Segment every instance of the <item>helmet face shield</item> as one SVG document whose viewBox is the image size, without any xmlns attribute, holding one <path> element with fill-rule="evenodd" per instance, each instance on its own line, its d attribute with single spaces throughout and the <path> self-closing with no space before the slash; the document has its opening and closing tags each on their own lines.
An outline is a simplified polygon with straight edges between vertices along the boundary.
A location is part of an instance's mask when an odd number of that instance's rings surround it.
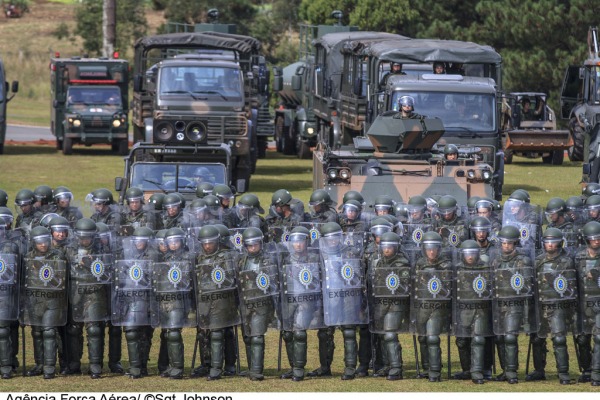
<svg viewBox="0 0 600 400">
<path fill-rule="evenodd" d="M 474 249 L 468 248 L 470 249 L 461 249 L 460 252 L 461 257 L 462 261 L 466 264 L 471 265 L 477 262 L 480 258 L 480 250 L 478 249 Z"/>
<path fill-rule="evenodd" d="M 393 231 L 391 230 L 393 229 L 389 226 L 385 225 L 377 225 L 372 227 L 371 227 L 370 231 L 372 235 L 376 236 L 380 236 L 384 234 L 385 233 Z"/>
</svg>

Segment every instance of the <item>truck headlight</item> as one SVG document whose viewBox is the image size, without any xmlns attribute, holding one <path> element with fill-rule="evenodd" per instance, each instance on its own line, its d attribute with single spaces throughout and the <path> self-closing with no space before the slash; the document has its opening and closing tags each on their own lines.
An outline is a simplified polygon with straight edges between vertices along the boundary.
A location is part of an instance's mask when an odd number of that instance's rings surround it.
<svg viewBox="0 0 600 400">
<path fill-rule="evenodd" d="M 77 128 L 81 126 L 81 121 L 79 118 L 73 117 L 69 117 L 68 119 L 68 123 L 73 127 Z"/>
<path fill-rule="evenodd" d="M 314 128 L 312 127 L 308 127 L 307 130 L 307 134 L 312 136 L 314 133 Z"/>
<path fill-rule="evenodd" d="M 112 126 L 115 128 L 119 128 L 121 125 L 121 121 L 117 119 L 114 119 L 112 122 Z"/>
</svg>

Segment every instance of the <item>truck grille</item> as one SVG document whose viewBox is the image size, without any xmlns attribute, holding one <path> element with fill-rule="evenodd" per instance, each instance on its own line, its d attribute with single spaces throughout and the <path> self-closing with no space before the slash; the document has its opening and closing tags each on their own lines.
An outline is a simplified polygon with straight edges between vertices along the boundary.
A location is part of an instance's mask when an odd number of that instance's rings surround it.
<svg viewBox="0 0 600 400">
<path fill-rule="evenodd" d="M 246 135 L 247 129 L 247 121 L 245 117 L 241 116 L 213 116 L 205 119 L 206 124 L 209 137 L 213 137 L 220 136 L 223 128 L 223 134 L 228 135 L 236 135 L 241 136 Z"/>
</svg>

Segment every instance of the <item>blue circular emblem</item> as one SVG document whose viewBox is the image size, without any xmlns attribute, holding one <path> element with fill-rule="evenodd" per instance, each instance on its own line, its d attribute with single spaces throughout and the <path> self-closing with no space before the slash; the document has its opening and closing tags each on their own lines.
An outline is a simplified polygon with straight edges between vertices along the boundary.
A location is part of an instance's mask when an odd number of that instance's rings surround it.
<svg viewBox="0 0 600 400">
<path fill-rule="evenodd" d="M 290 236 L 289 232 L 286 232 L 281 235 L 281 242 L 284 243 L 289 241 L 289 236 Z"/>
<path fill-rule="evenodd" d="M 178 266 L 173 266 L 169 269 L 168 274 L 168 281 L 174 285 L 176 285 L 180 283 L 182 279 L 182 271 L 180 267 Z"/>
<path fill-rule="evenodd" d="M 518 294 L 524 288 L 525 284 L 523 275 L 517 272 L 517 273 L 513 274 L 510 280 L 510 284 L 513 289 Z"/>
<path fill-rule="evenodd" d="M 554 279 L 553 286 L 555 291 L 562 297 L 567 290 L 568 288 L 568 283 L 566 278 L 561 274 L 560 274 Z"/>
<path fill-rule="evenodd" d="M 4 259 L 0 258 L 0 274 L 4 274 L 5 273 L 7 268 L 7 264 Z"/>
<path fill-rule="evenodd" d="M 137 284 L 142 279 L 144 274 L 143 270 L 138 264 L 134 264 L 130 269 L 129 271 L 129 275 L 132 281 L 136 283 Z"/>
<path fill-rule="evenodd" d="M 433 276 L 433 277 L 429 279 L 427 286 L 428 290 L 434 297 L 438 295 L 440 292 L 442 288 L 442 283 L 440 279 L 435 276 Z"/>
<path fill-rule="evenodd" d="M 311 284 L 313 279 L 313 274 L 306 266 L 299 271 L 298 278 L 300 282 L 303 286 L 307 287 Z"/>
<path fill-rule="evenodd" d="M 219 266 L 215 266 L 211 272 L 211 278 L 214 283 L 220 287 L 220 285 L 224 282 L 225 278 L 225 272 L 223 268 Z"/>
<path fill-rule="evenodd" d="M 475 277 L 472 283 L 472 287 L 475 292 L 476 293 L 477 293 L 479 297 L 481 297 L 486 288 L 487 283 L 486 279 L 483 276 L 479 275 Z"/>
<path fill-rule="evenodd" d="M 352 266 L 348 264 L 344 264 L 341 268 L 341 270 L 340 272 L 343 279 L 347 281 L 351 280 L 354 276 L 354 270 Z"/>
<path fill-rule="evenodd" d="M 459 244 L 459 238 L 458 234 L 454 233 L 452 233 L 449 237 L 450 244 L 455 247 Z"/>
<path fill-rule="evenodd" d="M 526 227 L 522 227 L 521 230 L 521 237 L 524 241 L 525 240 L 529 239 L 530 235 L 530 232 L 528 228 Z"/>
<path fill-rule="evenodd" d="M 45 285 L 53 279 L 55 272 L 54 274 L 54 269 L 49 265 L 48 264 L 44 264 L 41 268 L 39 272 L 39 278 L 44 284 Z"/>
<path fill-rule="evenodd" d="M 392 272 L 386 277 L 385 284 L 386 282 L 386 286 L 394 295 L 394 292 L 398 289 L 400 282 L 399 277 L 396 273 Z"/>
<path fill-rule="evenodd" d="M 314 241 L 319 239 L 320 235 L 320 233 L 318 229 L 316 228 L 311 228 L 309 232 L 310 234 L 311 242 L 315 242 Z"/>
<path fill-rule="evenodd" d="M 235 233 L 232 237 L 231 240 L 235 248 L 239 250 L 240 249 L 244 246 L 243 245 L 242 234 L 238 232 L 239 233 Z"/>
<path fill-rule="evenodd" d="M 91 273 L 95 278 L 99 279 L 104 275 L 105 271 L 105 266 L 103 262 L 98 258 L 97 258 L 91 263 L 90 268 Z"/>
<path fill-rule="evenodd" d="M 256 280 L 256 284 L 259 289 L 266 293 L 269 287 L 270 283 L 270 279 L 268 275 L 263 272 L 261 272 L 257 275 Z"/>
<path fill-rule="evenodd" d="M 417 243 L 418 245 L 421 241 L 424 233 L 423 230 L 420 228 L 418 228 L 414 230 L 412 236 L 413 242 Z"/>
</svg>

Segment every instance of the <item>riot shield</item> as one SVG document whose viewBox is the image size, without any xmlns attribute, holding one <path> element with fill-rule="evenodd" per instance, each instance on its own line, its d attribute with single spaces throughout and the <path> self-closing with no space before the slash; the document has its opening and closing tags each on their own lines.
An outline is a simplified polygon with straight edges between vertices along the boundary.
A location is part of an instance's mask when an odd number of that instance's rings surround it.
<svg viewBox="0 0 600 400">
<path fill-rule="evenodd" d="M 229 228 L 230 234 L 230 241 L 231 247 L 237 251 L 237 252 L 242 253 L 244 250 L 243 238 L 242 237 L 243 233 L 246 228 L 231 228 L 230 230 Z"/>
<path fill-rule="evenodd" d="M 401 333 L 407 333 L 410 329 L 410 296 L 412 292 L 412 284 L 411 269 L 409 264 L 399 263 L 384 266 L 380 259 L 369 271 L 369 297 L 368 295 L 370 320 L 369 327 L 370 331 L 374 333 L 383 334 L 388 332 Z"/>
<path fill-rule="evenodd" d="M 404 225 L 403 246 L 407 246 L 416 247 L 420 246 L 424 234 L 432 229 L 431 224 L 422 224 L 408 223 Z"/>
<path fill-rule="evenodd" d="M 167 328 L 179 328 L 196 326 L 196 303 L 194 294 L 193 275 L 192 267 L 190 261 L 181 261 L 179 262 L 169 262 L 155 263 L 152 272 L 152 277 L 153 295 L 151 299 L 151 325 L 154 327 Z"/>
<path fill-rule="evenodd" d="M 533 333 L 537 331 L 537 314 L 534 300 L 535 294 L 535 277 L 531 251 L 527 249 L 521 249 L 515 256 L 505 257 L 493 253 L 490 257 L 493 274 L 493 296 L 494 334 L 499 335 L 527 333 Z"/>
<path fill-rule="evenodd" d="M 216 330 L 240 324 L 240 317 L 237 305 L 236 295 L 237 289 L 237 283 L 234 259 L 230 257 L 219 257 L 218 259 L 195 266 L 196 301 L 198 326 L 203 329 L 207 329 Z"/>
<path fill-rule="evenodd" d="M 346 235 L 341 235 L 332 242 L 332 237 L 321 237 L 319 248 L 323 262 L 322 267 L 324 272 L 325 284 L 322 289 L 323 294 L 325 325 L 330 326 L 368 324 L 368 305 L 366 293 L 365 267 L 362 258 L 363 247 L 352 247 L 344 245 L 348 240 Z"/>
<path fill-rule="evenodd" d="M 279 255 L 275 245 L 263 244 L 264 248 L 259 256 L 251 258 L 243 255 L 238 274 L 240 305 L 240 311 L 242 319 L 243 331 L 246 336 L 259 336 L 264 335 L 269 327 L 280 329 L 280 317 L 281 313 L 280 302 L 280 289 L 278 259 Z"/>
<path fill-rule="evenodd" d="M 306 227 L 309 231 L 310 245 L 314 247 L 318 246 L 318 241 L 321 236 L 320 230 L 321 226 L 325 223 L 315 222 L 302 222 L 298 225 Z"/>
<path fill-rule="evenodd" d="M 282 264 L 281 273 L 281 301 L 282 329 L 288 331 L 297 331 L 319 329 L 325 327 L 323 310 L 322 279 L 318 253 L 317 249 L 310 249 L 308 254 L 297 260 L 287 257 Z"/>
<path fill-rule="evenodd" d="M 458 337 L 489 336 L 493 336 L 492 299 L 492 272 L 485 266 L 481 269 L 470 269 L 460 268 L 456 270 L 454 281 L 454 298 L 452 306 L 453 313 L 452 324 L 452 335 Z"/>
<path fill-rule="evenodd" d="M 150 303 L 152 295 L 152 267 L 154 263 L 148 260 L 118 260 L 115 264 L 114 271 L 113 290 L 111 320 L 114 326 L 147 326 L 151 325 Z"/>
<path fill-rule="evenodd" d="M 580 304 L 579 327 L 579 333 L 592 334 L 596 335 L 600 334 L 600 266 L 597 259 L 585 260 L 585 266 L 579 265 L 579 271 L 578 275 Z"/>
<path fill-rule="evenodd" d="M 152 258 L 154 260 L 157 256 L 156 244 L 156 240 L 152 239 L 142 240 L 137 240 L 132 237 L 125 237 L 121 239 L 122 259 L 125 260 L 131 260 Z"/>
<path fill-rule="evenodd" d="M 23 280 L 23 290 L 21 294 L 21 299 L 20 322 L 25 325 L 51 327 L 61 326 L 66 324 L 67 316 L 67 280 L 66 263 L 62 260 L 44 260 L 26 258 L 24 261 L 25 265 Z"/>
<path fill-rule="evenodd" d="M 13 321 L 18 319 L 19 309 L 19 273 L 20 267 L 19 258 L 17 255 L 9 253 L 0 253 L 0 320 L 5 321 Z"/>
<path fill-rule="evenodd" d="M 525 224 L 541 226 L 542 224 L 542 213 L 541 208 L 537 205 L 523 202 L 518 200 L 509 199 L 504 202 L 502 218 L 502 225 L 510 225 L 517 226 L 520 224 Z"/>
<path fill-rule="evenodd" d="M 556 335 L 564 336 L 569 332 L 576 333 L 577 329 L 578 294 L 577 283 L 577 273 L 575 269 L 569 269 L 561 271 L 551 270 L 539 270 L 538 266 L 537 278 L 538 312 L 539 328 L 537 334 L 540 337 L 546 337 Z"/>
<path fill-rule="evenodd" d="M 451 311 L 452 289 L 452 269 L 439 269 L 428 268 L 414 271 L 415 281 L 414 279 L 413 296 L 414 300 L 411 304 L 411 331 L 421 336 L 438 335 L 450 332 L 451 320 L 452 315 Z"/>
<path fill-rule="evenodd" d="M 113 259 L 112 254 L 86 254 L 82 250 L 70 257 L 69 301 L 72 312 L 73 320 L 77 322 L 85 322 L 108 321 L 110 318 L 110 311 L 111 297 L 110 287 L 112 280 Z"/>
</svg>

